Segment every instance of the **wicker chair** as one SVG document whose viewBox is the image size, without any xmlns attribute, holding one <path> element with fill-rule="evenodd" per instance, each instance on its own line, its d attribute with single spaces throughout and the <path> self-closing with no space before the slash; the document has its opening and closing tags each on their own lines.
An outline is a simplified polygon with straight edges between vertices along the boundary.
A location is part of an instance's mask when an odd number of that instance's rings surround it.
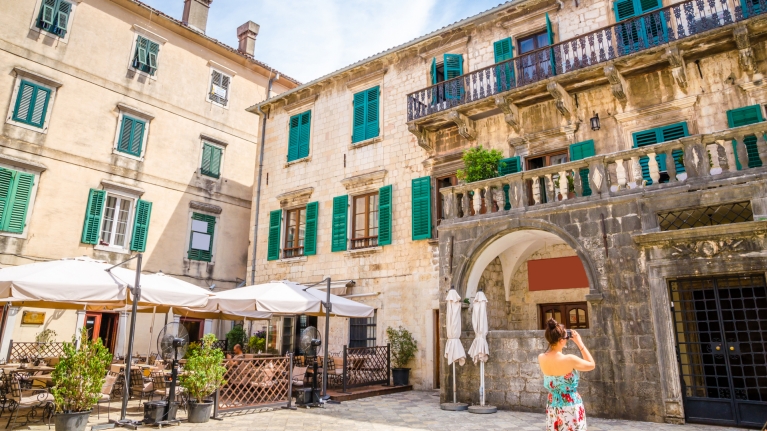
<svg viewBox="0 0 767 431">
<path fill-rule="evenodd" d="M 102 386 L 100 394 L 100 398 L 97 403 L 97 417 L 100 418 L 100 404 L 104 403 L 108 404 L 107 410 L 108 418 L 109 419 L 110 412 L 111 406 L 111 402 L 113 395 L 114 388 L 118 378 L 118 375 L 108 372 L 105 378 L 105 382 Z"/>
<path fill-rule="evenodd" d="M 10 414 L 6 427 L 11 429 L 15 428 L 19 413 L 23 409 L 27 409 L 31 410 L 26 414 L 26 419 L 23 425 L 24 427 L 30 422 L 30 418 L 38 416 L 38 409 L 43 409 L 41 419 L 47 418 L 47 424 L 50 429 L 50 421 L 54 410 L 53 395 L 44 389 L 26 390 L 21 390 L 20 380 L 13 375 L 9 375 L 7 379 L 9 408 Z M 10 427 L 13 422 L 14 427 Z"/>
<path fill-rule="evenodd" d="M 134 370 L 132 369 L 130 373 L 130 393 L 134 398 L 138 393 L 139 399 L 139 405 L 146 395 L 148 400 L 151 398 L 154 392 L 154 386 L 152 380 L 149 378 L 145 378 L 141 370 Z"/>
</svg>

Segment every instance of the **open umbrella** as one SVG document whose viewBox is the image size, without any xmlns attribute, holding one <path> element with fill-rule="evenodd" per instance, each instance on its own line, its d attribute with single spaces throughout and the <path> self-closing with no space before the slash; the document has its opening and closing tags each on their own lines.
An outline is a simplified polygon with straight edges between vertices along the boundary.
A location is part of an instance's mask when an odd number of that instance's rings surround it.
<svg viewBox="0 0 767 431">
<path fill-rule="evenodd" d="M 209 311 L 239 312 L 258 311 L 291 315 L 321 313 L 321 300 L 305 291 L 305 286 L 288 281 L 273 281 L 265 284 L 247 286 L 218 293 L 208 301 L 208 306 L 204 308 Z"/>
<path fill-rule="evenodd" d="M 468 352 L 475 364 L 480 362 L 480 406 L 475 406 L 469 407 L 469 412 L 482 413 L 493 413 L 497 411 L 497 408 L 493 406 L 485 406 L 484 366 L 489 357 L 489 349 L 486 337 L 488 332 L 487 309 L 487 298 L 483 292 L 479 291 L 474 299 L 472 314 L 472 323 L 475 334 L 475 338 L 472 343 Z"/>
<path fill-rule="evenodd" d="M 453 377 L 453 403 L 447 403 L 440 405 L 443 410 L 465 410 L 469 407 L 465 404 L 457 402 L 456 387 L 456 383 L 455 362 L 462 366 L 465 362 L 465 351 L 460 341 L 461 331 L 461 297 L 454 289 L 450 289 L 446 298 L 446 324 L 447 340 L 445 348 L 445 358 L 447 358 L 447 364 L 452 365 Z"/>
<path fill-rule="evenodd" d="M 209 298 L 213 297 L 214 293 L 198 286 L 168 275 L 159 272 L 152 274 L 142 274 L 140 280 L 141 292 L 139 305 L 155 306 L 157 312 L 167 312 L 170 308 L 177 307 L 202 308 L 208 304 Z M 109 269 L 112 274 L 124 283 L 132 287 L 135 283 L 135 271 L 119 267 Z M 133 299 L 129 292 L 128 303 Z"/>
</svg>

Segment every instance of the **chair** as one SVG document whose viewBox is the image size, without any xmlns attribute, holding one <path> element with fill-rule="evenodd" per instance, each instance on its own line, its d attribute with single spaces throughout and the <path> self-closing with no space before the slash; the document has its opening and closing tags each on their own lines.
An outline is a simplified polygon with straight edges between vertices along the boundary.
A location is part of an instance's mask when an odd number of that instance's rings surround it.
<svg viewBox="0 0 767 431">
<path fill-rule="evenodd" d="M 329 364 L 327 374 L 328 372 L 328 385 L 334 385 L 339 386 L 343 384 L 343 358 L 338 356 L 330 356 L 328 363 Z"/>
<path fill-rule="evenodd" d="M 47 418 L 47 424 L 50 430 L 50 421 L 53 414 L 53 395 L 43 389 L 27 390 L 25 391 L 21 389 L 20 381 L 15 376 L 11 375 L 7 379 L 7 383 L 9 390 L 8 395 L 10 416 L 6 425 L 6 429 L 10 427 L 11 423 L 14 423 L 14 427 L 9 428 L 11 429 L 15 428 L 16 419 L 18 419 L 19 411 L 23 409 L 30 409 L 26 416 L 26 420 L 23 425 L 24 427 L 30 422 L 29 418 L 38 416 L 37 409 L 43 408 L 41 419 Z"/>
<path fill-rule="evenodd" d="M 130 373 L 130 395 L 133 396 L 139 395 L 139 405 L 145 396 L 150 397 L 154 391 L 153 381 L 149 378 L 144 378 L 142 370 L 134 370 L 132 369 Z"/>
<path fill-rule="evenodd" d="M 151 380 L 152 378 L 154 393 L 153 391 L 152 397 L 157 394 L 162 399 L 168 396 L 167 390 L 168 388 L 166 384 L 166 378 L 164 372 L 151 372 Z"/>
<path fill-rule="evenodd" d="M 294 366 L 292 373 L 292 385 L 294 389 L 298 389 L 304 387 L 306 378 L 307 371 L 308 367 L 302 367 Z"/>
<path fill-rule="evenodd" d="M 109 420 L 111 405 L 111 400 L 113 396 L 114 387 L 118 376 L 108 371 L 104 383 L 102 386 L 100 393 L 100 398 L 97 402 L 97 417 L 100 418 L 100 404 L 104 403 L 108 403 L 107 411 Z"/>
</svg>

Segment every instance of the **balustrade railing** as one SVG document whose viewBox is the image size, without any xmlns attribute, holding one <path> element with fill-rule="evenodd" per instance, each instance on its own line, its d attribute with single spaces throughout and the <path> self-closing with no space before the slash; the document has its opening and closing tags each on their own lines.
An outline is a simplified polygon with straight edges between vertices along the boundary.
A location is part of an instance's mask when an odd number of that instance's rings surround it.
<svg viewBox="0 0 767 431">
<path fill-rule="evenodd" d="M 627 190 L 636 189 L 672 187 L 676 184 L 684 184 L 690 181 L 735 175 L 767 165 L 767 121 L 710 134 L 689 136 L 666 142 L 603 155 L 599 155 L 576 161 L 440 189 L 443 199 L 443 213 L 446 220 L 468 220 L 535 206 L 556 206 L 573 199 L 585 198 L 596 199 L 623 194 Z"/>
<path fill-rule="evenodd" d="M 740 0 L 689 0 L 647 13 L 522 55 L 513 59 L 471 72 L 412 93 L 407 96 L 408 122 L 439 112 L 550 78 L 655 47 L 717 28 L 767 12 L 767 0 L 743 0 L 743 7 Z"/>
</svg>

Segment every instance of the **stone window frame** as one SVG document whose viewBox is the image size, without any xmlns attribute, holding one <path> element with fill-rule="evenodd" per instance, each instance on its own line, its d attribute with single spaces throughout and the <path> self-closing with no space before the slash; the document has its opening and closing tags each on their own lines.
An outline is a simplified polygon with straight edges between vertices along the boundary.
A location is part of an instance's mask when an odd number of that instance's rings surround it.
<svg viewBox="0 0 767 431">
<path fill-rule="evenodd" d="M 220 64 L 212 60 L 208 61 L 209 73 L 205 98 L 206 103 L 220 107 L 227 110 L 231 104 L 233 94 L 232 90 L 234 83 L 234 78 L 236 75 L 235 71 Z M 223 105 L 215 101 L 210 98 L 210 91 L 212 87 L 213 73 L 218 72 L 225 76 L 229 77 L 230 81 L 227 91 L 227 104 Z"/>
<path fill-rule="evenodd" d="M 309 144 L 309 154 L 305 157 L 290 161 L 287 161 L 289 149 L 290 131 L 290 121 L 291 117 L 297 114 L 301 114 L 307 112 L 314 112 L 314 106 L 318 96 L 317 95 L 302 99 L 289 105 L 287 105 L 283 108 L 286 115 L 286 120 L 284 125 L 285 147 L 285 160 L 284 169 L 297 164 L 311 161 L 313 153 L 313 139 L 316 123 L 316 118 L 310 117 Z"/>
<path fill-rule="evenodd" d="M 536 304 L 539 315 L 539 329 L 546 329 L 546 322 L 544 312 L 544 307 L 558 307 L 565 310 L 560 321 L 557 322 L 564 325 L 566 329 L 590 329 L 590 323 L 588 307 L 588 301 L 582 301 L 580 302 L 545 303 Z M 566 315 L 569 308 L 576 308 L 585 310 L 586 328 L 571 328 L 568 316 Z"/>
<path fill-rule="evenodd" d="M 55 79 L 49 78 L 39 73 L 18 67 L 14 67 L 13 72 L 15 75 L 12 94 L 6 118 L 6 123 L 38 133 L 47 134 L 55 100 L 59 89 L 63 84 Z M 40 128 L 13 120 L 13 115 L 22 81 L 27 81 L 45 87 L 51 91 L 47 106 L 42 128 Z"/>
<path fill-rule="evenodd" d="M 127 68 L 130 73 L 156 81 L 162 69 L 159 67 L 160 57 L 163 47 L 167 43 L 167 39 L 147 29 L 136 24 L 135 23 L 132 27 L 133 32 L 131 46 L 127 61 Z M 153 75 L 140 70 L 133 67 L 133 62 L 136 51 L 136 46 L 138 42 L 138 35 L 154 43 L 158 44 L 157 63 L 157 67 Z"/>
<path fill-rule="evenodd" d="M 183 250 L 183 261 L 185 265 L 197 264 L 215 265 L 220 238 L 222 234 L 221 221 L 222 208 L 218 206 L 190 200 L 187 215 L 187 227 L 185 233 L 185 242 Z M 213 235 L 213 242 L 211 250 L 211 261 L 209 262 L 188 259 L 188 252 L 191 244 L 192 222 L 192 218 L 194 213 L 209 215 L 215 218 L 215 223 Z"/>
<path fill-rule="evenodd" d="M 63 38 L 52 33 L 43 30 L 37 27 L 37 22 L 41 7 L 44 0 L 36 0 L 29 28 L 31 32 L 38 33 L 37 39 L 39 40 L 41 36 L 49 37 L 61 43 L 67 44 L 69 42 L 69 38 L 73 28 L 72 25 L 73 24 L 77 9 L 83 0 L 67 0 L 71 5 L 71 9 L 69 14 L 66 34 Z"/>
<path fill-rule="evenodd" d="M 112 154 L 142 162 L 144 161 L 148 144 L 148 138 L 150 131 L 152 121 L 155 117 L 151 114 L 134 107 L 120 103 L 119 102 L 116 107 L 118 111 L 116 128 L 113 140 Z M 141 120 L 145 121 L 145 126 L 142 141 L 141 151 L 139 156 L 135 156 L 118 150 L 121 134 L 123 119 L 126 115 L 130 117 L 135 117 Z"/>
<path fill-rule="evenodd" d="M 0 154 L 0 167 L 17 171 L 23 172 L 34 175 L 34 181 L 29 200 L 25 221 L 25 226 L 21 234 L 6 232 L 0 232 L 0 236 L 5 237 L 23 239 L 27 239 L 35 206 L 36 197 L 42 174 L 48 168 L 41 164 L 21 159 L 3 154 Z"/>
</svg>

